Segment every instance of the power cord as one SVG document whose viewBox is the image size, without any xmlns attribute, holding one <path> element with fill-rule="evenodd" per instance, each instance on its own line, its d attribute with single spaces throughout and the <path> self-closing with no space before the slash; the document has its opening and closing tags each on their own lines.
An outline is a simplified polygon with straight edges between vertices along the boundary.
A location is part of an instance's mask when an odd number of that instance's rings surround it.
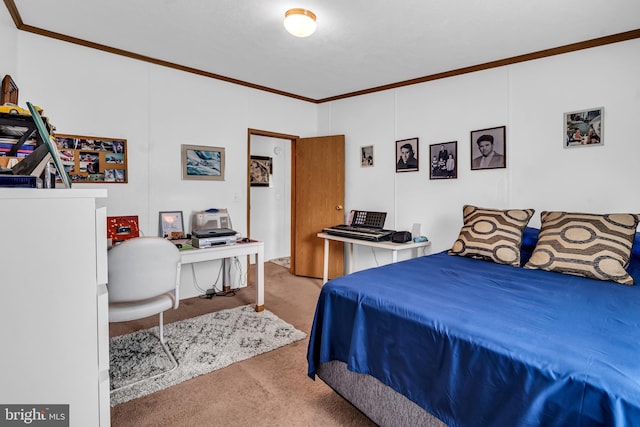
<svg viewBox="0 0 640 427">
<path fill-rule="evenodd" d="M 207 298 L 213 298 L 213 296 L 224 296 L 226 297 L 231 296 L 235 296 L 237 292 L 242 288 L 240 287 L 236 288 L 230 288 L 226 290 L 215 292 L 215 289 L 211 290 L 208 290 L 205 296 Z M 230 267 L 229 272 L 231 276 L 231 267 L 235 266 L 238 271 L 239 271 L 240 275 L 240 279 L 241 285 L 244 285 L 243 274 L 242 267 L 237 256 L 232 258 Z"/>
<path fill-rule="evenodd" d="M 380 266 L 379 261 L 377 259 L 376 253 L 373 247 L 370 247 L 370 249 L 373 255 L 375 263 L 376 263 L 376 266 Z"/>
<path fill-rule="evenodd" d="M 210 289 L 205 289 L 200 286 L 196 276 L 195 268 L 192 262 L 191 267 L 192 275 L 194 284 L 197 289 L 204 294 L 199 297 L 204 298 L 210 299 L 214 297 L 212 296 L 216 296 L 220 293 L 224 293 L 222 291 L 218 292 L 216 288 L 220 280 L 220 277 L 223 269 L 224 263 L 222 263 L 215 281 Z"/>
<path fill-rule="evenodd" d="M 235 266 L 239 273 L 240 287 L 245 287 L 246 284 L 245 279 L 246 277 L 244 272 L 242 268 L 242 264 L 240 263 L 239 259 L 236 255 L 232 260 L 232 266 Z"/>
<path fill-rule="evenodd" d="M 196 288 L 197 289 L 204 294 L 205 292 L 206 294 L 206 289 L 204 289 L 201 287 L 200 286 L 197 279 L 195 270 L 194 263 L 190 263 L 192 275 L 194 285 Z"/>
<path fill-rule="evenodd" d="M 195 273 L 194 265 L 191 264 L 194 283 L 197 289 L 203 293 L 199 298 L 207 299 L 211 299 L 217 296 L 235 296 L 236 292 L 240 290 L 240 288 L 234 288 L 227 290 L 222 290 L 218 291 L 217 286 L 220 281 L 220 278 L 223 272 L 224 266 L 224 262 L 222 262 L 219 271 L 218 269 L 218 274 L 214 283 L 211 288 L 206 290 L 199 286 Z M 237 256 L 233 258 L 231 266 L 236 265 L 236 267 L 242 275 L 242 269 Z M 244 284 L 241 274 L 241 283 Z"/>
</svg>

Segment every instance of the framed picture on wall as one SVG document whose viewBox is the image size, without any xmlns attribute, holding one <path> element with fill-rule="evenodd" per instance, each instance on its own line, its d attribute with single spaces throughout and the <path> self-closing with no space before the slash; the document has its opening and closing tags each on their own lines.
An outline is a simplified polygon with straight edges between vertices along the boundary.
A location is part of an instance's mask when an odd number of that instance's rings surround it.
<svg viewBox="0 0 640 427">
<path fill-rule="evenodd" d="M 430 145 L 430 157 L 431 161 L 430 166 L 430 179 L 453 179 L 457 178 L 457 141 L 443 143 Z"/>
<path fill-rule="evenodd" d="M 563 122 L 564 124 L 564 148 L 588 146 L 596 146 L 603 145 L 604 140 L 603 129 L 604 107 L 598 107 L 589 109 L 565 113 Z"/>
<path fill-rule="evenodd" d="M 195 145 L 189 145 L 181 144 L 182 164 L 182 180 L 224 180 L 225 158 L 225 149 L 220 147 L 214 147 Z"/>
<path fill-rule="evenodd" d="M 128 183 L 127 158 L 127 140 L 101 137 L 64 134 L 55 134 L 55 141 L 64 167 L 73 183 Z"/>
<path fill-rule="evenodd" d="M 367 146 L 361 146 L 360 151 L 361 149 L 361 167 L 367 167 L 374 166 L 374 147 L 373 145 L 369 145 Z"/>
<path fill-rule="evenodd" d="M 273 163 L 271 157 L 261 156 L 256 156 L 252 155 L 250 159 L 250 186 L 263 187 L 269 187 L 271 183 L 271 179 L 273 172 Z"/>
<path fill-rule="evenodd" d="M 477 130 L 471 132 L 471 170 L 493 169 L 506 167 L 506 126 Z"/>
<path fill-rule="evenodd" d="M 418 156 L 419 142 L 418 138 L 412 138 L 410 139 L 405 139 L 396 141 L 396 172 L 402 172 L 419 171 L 419 158 Z"/>
<path fill-rule="evenodd" d="M 163 212 L 159 212 L 159 236 L 169 239 L 183 239 L 185 236 L 183 219 L 183 215 L 182 211 L 165 211 Z"/>
</svg>

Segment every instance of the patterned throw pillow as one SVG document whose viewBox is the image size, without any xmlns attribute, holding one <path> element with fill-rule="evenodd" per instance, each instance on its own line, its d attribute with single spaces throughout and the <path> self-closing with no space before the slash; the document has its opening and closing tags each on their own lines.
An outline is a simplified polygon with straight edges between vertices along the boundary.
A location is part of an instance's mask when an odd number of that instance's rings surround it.
<svg viewBox="0 0 640 427">
<path fill-rule="evenodd" d="M 459 237 L 454 243 L 448 254 L 484 259 L 497 263 L 515 266 L 520 266 L 520 249 L 523 231 L 534 213 L 534 209 L 517 209 L 503 210 L 485 209 L 465 204 L 463 208 L 463 216 L 464 224 L 460 231 Z"/>
<path fill-rule="evenodd" d="M 633 243 L 640 216 L 636 214 L 608 214 L 604 215 L 545 211 L 541 213 L 541 229 L 536 247 L 525 268 L 539 269 L 570 274 L 629 285 L 634 285 L 634 280 L 625 269 L 629 263 Z"/>
</svg>

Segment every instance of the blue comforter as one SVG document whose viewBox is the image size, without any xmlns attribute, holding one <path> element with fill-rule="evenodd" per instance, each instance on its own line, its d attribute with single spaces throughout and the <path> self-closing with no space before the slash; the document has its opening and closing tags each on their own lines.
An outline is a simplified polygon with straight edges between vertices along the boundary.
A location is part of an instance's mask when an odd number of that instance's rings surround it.
<svg viewBox="0 0 640 427">
<path fill-rule="evenodd" d="M 444 252 L 359 272 L 330 281 L 322 289 L 317 306 L 308 349 L 308 375 L 313 379 L 320 363 L 336 360 L 345 362 L 351 371 L 371 375 L 410 399 L 451 426 L 623 426 L 640 425 L 640 286 L 628 286 L 556 273 L 500 265 L 485 261 L 448 255 Z M 640 267 L 633 267 L 631 273 L 640 285 Z"/>
</svg>

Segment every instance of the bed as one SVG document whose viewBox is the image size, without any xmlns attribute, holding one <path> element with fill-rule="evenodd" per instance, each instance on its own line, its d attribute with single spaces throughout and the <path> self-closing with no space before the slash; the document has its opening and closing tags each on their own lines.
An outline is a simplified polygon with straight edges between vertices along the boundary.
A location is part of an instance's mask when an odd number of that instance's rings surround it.
<svg viewBox="0 0 640 427">
<path fill-rule="evenodd" d="M 541 230 L 525 227 L 530 217 L 519 224 L 520 236 L 516 238 L 517 258 L 509 265 L 482 257 L 453 254 L 448 251 L 374 268 L 334 279 L 324 285 L 318 300 L 308 348 L 308 376 L 319 377 L 380 425 L 475 426 L 617 426 L 640 425 L 640 286 L 628 286 L 628 279 L 640 284 L 640 234 L 636 233 L 637 215 L 630 225 L 624 223 L 627 257 L 620 262 L 628 277 L 625 284 L 578 275 L 565 265 L 563 272 L 533 267 L 528 263 L 545 251 L 551 237 L 549 222 L 543 218 Z M 588 251 L 591 258 L 601 259 L 601 241 L 594 250 L 578 249 L 576 259 Z M 573 222 L 569 221 L 572 230 L 585 231 Z M 471 226 L 465 206 L 465 226 Z M 605 245 L 613 240 L 605 235 Z"/>
</svg>

